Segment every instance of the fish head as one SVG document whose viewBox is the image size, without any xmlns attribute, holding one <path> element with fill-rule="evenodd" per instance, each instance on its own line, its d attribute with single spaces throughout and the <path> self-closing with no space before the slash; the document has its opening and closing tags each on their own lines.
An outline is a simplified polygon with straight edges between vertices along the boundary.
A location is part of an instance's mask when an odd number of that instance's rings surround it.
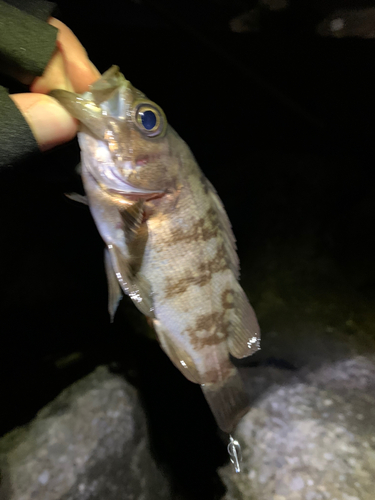
<svg viewBox="0 0 375 500">
<path fill-rule="evenodd" d="M 162 109 L 138 90 L 122 75 L 117 67 L 113 65 L 100 79 L 90 86 L 89 91 L 79 96 L 62 90 L 50 92 L 70 113 L 80 121 L 79 141 L 84 163 L 90 173 L 103 188 L 113 192 L 137 197 L 167 193 L 175 187 L 178 173 L 178 163 L 171 153 L 170 140 L 173 133 L 168 125 L 166 117 Z"/>
</svg>

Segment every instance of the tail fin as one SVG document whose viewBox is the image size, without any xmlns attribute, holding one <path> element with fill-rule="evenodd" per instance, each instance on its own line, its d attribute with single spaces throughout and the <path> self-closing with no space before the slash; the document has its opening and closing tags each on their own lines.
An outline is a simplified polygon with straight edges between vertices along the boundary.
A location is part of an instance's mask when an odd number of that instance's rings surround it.
<svg viewBox="0 0 375 500">
<path fill-rule="evenodd" d="M 249 397 L 245 390 L 242 380 L 237 369 L 233 367 L 232 374 L 223 381 L 213 383 L 201 384 L 202 390 L 213 414 L 220 429 L 227 433 L 231 433 L 235 428 L 239 421 L 247 412 L 249 408 Z"/>
</svg>

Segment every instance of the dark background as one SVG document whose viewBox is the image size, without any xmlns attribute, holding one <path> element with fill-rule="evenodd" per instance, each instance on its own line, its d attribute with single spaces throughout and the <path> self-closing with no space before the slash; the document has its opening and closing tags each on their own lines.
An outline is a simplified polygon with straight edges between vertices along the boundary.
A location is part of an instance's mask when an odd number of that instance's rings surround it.
<svg viewBox="0 0 375 500">
<path fill-rule="evenodd" d="M 229 31 L 229 19 L 252 6 L 252 2 L 209 0 L 131 2 L 107 0 L 98 4 L 87 1 L 59 1 L 60 19 L 72 29 L 101 73 L 116 63 L 130 82 L 163 108 L 170 123 L 191 147 L 198 162 L 221 196 L 236 234 L 243 272 L 242 283 L 257 312 L 263 332 L 262 350 L 247 363 L 251 366 L 269 363 L 292 370 L 303 367 L 304 361 L 287 355 L 291 351 L 277 346 L 269 332 L 277 328 L 286 339 L 292 329 L 265 305 L 270 294 L 289 304 L 288 321 L 308 321 L 299 312 L 300 296 L 306 296 L 305 304 L 320 303 L 317 310 L 331 327 L 352 336 L 358 335 L 359 314 L 368 328 L 365 335 L 374 336 L 370 319 L 375 301 L 374 228 L 374 136 L 375 40 L 319 38 L 315 33 L 316 25 L 336 7 L 350 7 L 354 2 L 293 1 L 289 9 L 273 13 L 262 11 L 260 32 L 253 34 L 239 34 Z M 78 145 L 74 142 L 1 174 L 0 277 L 0 378 L 0 434 L 27 422 L 65 387 L 104 362 L 139 387 L 150 429 L 154 454 L 170 474 L 177 493 L 186 498 L 219 498 L 223 490 L 214 470 L 227 459 L 225 449 L 199 388 L 185 380 L 161 351 L 145 321 L 128 300 L 123 300 L 114 325 L 108 324 L 106 283 L 103 265 L 103 246 L 87 208 L 66 199 L 62 193 L 80 188 L 74 169 L 79 160 Z M 304 336 L 299 348 L 309 350 Z"/>
</svg>

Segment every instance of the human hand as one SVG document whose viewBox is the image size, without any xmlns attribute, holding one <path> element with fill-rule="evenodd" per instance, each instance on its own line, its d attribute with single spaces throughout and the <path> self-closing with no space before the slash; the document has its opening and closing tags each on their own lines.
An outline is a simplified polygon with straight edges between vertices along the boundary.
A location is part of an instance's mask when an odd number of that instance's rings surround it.
<svg viewBox="0 0 375 500">
<path fill-rule="evenodd" d="M 50 18 L 48 23 L 59 29 L 56 44 L 56 50 L 42 76 L 35 78 L 30 87 L 31 93 L 11 94 L 10 96 L 23 115 L 31 129 L 41 151 L 45 151 L 72 139 L 77 134 L 77 121 L 54 99 L 46 94 L 53 89 L 63 89 L 79 93 L 85 92 L 90 84 L 100 77 L 100 73 L 90 61 L 84 48 L 74 34 L 65 24 L 54 18 Z"/>
</svg>

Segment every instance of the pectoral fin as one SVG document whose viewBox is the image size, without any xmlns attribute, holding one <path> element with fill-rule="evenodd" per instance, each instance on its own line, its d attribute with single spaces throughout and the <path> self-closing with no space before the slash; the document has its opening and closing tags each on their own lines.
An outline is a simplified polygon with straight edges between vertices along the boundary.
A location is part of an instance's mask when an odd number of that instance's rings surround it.
<svg viewBox="0 0 375 500">
<path fill-rule="evenodd" d="M 126 240 L 130 241 L 136 238 L 140 227 L 141 227 L 143 220 L 144 206 L 144 202 L 141 200 L 127 206 L 122 210 L 120 210 L 120 214 L 123 222 L 126 235 Z"/>
<path fill-rule="evenodd" d="M 88 201 L 87 196 L 78 194 L 79 193 L 65 193 L 65 196 L 70 199 L 76 202 L 81 203 L 85 205 L 88 205 Z"/>
<path fill-rule="evenodd" d="M 114 272 L 113 268 L 110 254 L 108 249 L 105 249 L 105 268 L 107 277 L 108 285 L 108 309 L 110 317 L 112 323 L 119 303 L 122 298 L 122 293 L 121 288 Z"/>
<path fill-rule="evenodd" d="M 123 256 L 120 249 L 114 245 L 108 245 L 112 265 L 118 282 L 125 294 L 129 296 L 140 311 L 148 317 L 154 317 L 151 285 L 146 278 L 139 273 L 134 275 L 133 270 L 136 266 L 132 260 Z"/>
<path fill-rule="evenodd" d="M 151 286 L 147 279 L 142 275 L 141 270 L 144 254 L 148 238 L 148 229 L 147 225 L 143 220 L 143 202 L 136 202 L 117 209 L 122 223 L 123 237 L 126 250 L 119 245 L 113 243 L 108 245 L 110 260 L 117 280 L 124 293 L 130 297 L 138 309 L 145 315 L 152 318 L 154 317 L 153 309 L 152 291 Z"/>
<path fill-rule="evenodd" d="M 173 363 L 189 381 L 196 383 L 200 383 L 200 377 L 192 359 L 188 353 L 174 343 L 172 342 L 170 333 L 166 331 L 166 330 L 160 321 L 154 318 L 153 324 L 157 334 L 158 338 L 163 349 Z"/>
<path fill-rule="evenodd" d="M 249 408 L 249 397 L 245 390 L 242 380 L 236 368 L 234 366 L 232 372 L 225 380 L 215 383 L 208 383 L 201 386 L 205 397 L 210 408 L 220 429 L 228 433 L 232 433 L 240 419 L 246 414 Z"/>
<path fill-rule="evenodd" d="M 238 284 L 238 290 L 235 296 L 233 312 L 231 318 L 231 327 L 228 339 L 228 348 L 231 355 L 237 358 L 242 358 L 250 355 L 259 350 L 260 334 L 260 328 L 255 313 L 242 289 Z"/>
</svg>

